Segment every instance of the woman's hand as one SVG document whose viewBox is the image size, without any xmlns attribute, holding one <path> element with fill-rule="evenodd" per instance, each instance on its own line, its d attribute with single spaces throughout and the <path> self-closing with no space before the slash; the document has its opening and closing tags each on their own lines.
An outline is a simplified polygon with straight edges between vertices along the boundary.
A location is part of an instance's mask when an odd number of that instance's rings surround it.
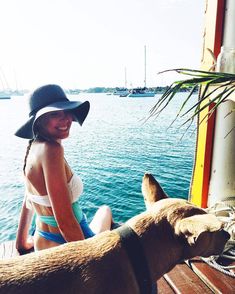
<svg viewBox="0 0 235 294">
<path fill-rule="evenodd" d="M 34 240 L 32 236 L 29 236 L 26 241 L 26 243 L 24 247 L 25 250 L 31 250 L 34 246 Z"/>
<path fill-rule="evenodd" d="M 20 246 L 16 246 L 18 247 L 17 249 L 21 256 L 22 255 L 28 253 L 32 251 L 33 251 L 34 247 L 34 240 L 32 236 L 29 236 L 24 244 Z"/>
</svg>

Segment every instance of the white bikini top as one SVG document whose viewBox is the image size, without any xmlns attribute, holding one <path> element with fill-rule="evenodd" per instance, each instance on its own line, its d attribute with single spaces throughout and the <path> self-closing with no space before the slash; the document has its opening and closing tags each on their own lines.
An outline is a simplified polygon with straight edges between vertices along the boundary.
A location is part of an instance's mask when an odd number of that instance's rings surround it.
<svg viewBox="0 0 235 294">
<path fill-rule="evenodd" d="M 79 198 L 83 191 L 83 183 L 79 176 L 78 176 L 74 174 L 73 175 L 69 182 L 68 183 L 68 188 L 70 192 L 71 203 L 73 203 Z M 51 203 L 49 198 L 48 195 L 43 195 L 43 196 L 31 194 L 27 190 L 26 188 L 26 206 L 28 209 L 32 209 L 32 202 L 36 203 L 43 206 L 51 207 Z"/>
</svg>

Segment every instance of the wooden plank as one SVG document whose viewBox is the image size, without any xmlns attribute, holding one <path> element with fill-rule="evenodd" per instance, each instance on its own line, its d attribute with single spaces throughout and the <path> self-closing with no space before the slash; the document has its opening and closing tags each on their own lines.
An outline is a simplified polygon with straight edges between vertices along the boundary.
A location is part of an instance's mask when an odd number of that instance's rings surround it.
<svg viewBox="0 0 235 294">
<path fill-rule="evenodd" d="M 18 256 L 20 255 L 18 251 L 16 250 L 15 246 L 15 242 L 13 239 L 12 241 L 8 241 L 1 244 L 0 245 L 0 259 L 7 259 L 13 257 Z"/>
<path fill-rule="evenodd" d="M 213 268 L 201 260 L 199 259 L 194 259 L 187 262 L 188 265 L 198 276 L 214 293 L 222 293 L 231 294 L 235 293 L 235 279 Z"/>
<path fill-rule="evenodd" d="M 172 270 L 168 273 L 164 275 L 165 280 L 166 280 L 175 293 L 187 293 L 194 294 L 202 293 L 204 294 L 209 293 L 213 293 L 193 271 L 184 263 L 178 265 Z"/>
<path fill-rule="evenodd" d="M 160 278 L 157 282 L 157 292 L 155 293 L 162 294 L 174 294 L 175 292 L 168 283 L 163 276 L 162 278 Z"/>
<path fill-rule="evenodd" d="M 29 253 L 33 251 L 33 249 L 31 250 L 26 251 L 19 253 L 16 248 L 15 244 L 15 240 L 10 240 L 12 241 L 7 241 L 0 244 L 0 260 L 3 259 L 7 259 L 21 255 L 23 255 Z"/>
</svg>

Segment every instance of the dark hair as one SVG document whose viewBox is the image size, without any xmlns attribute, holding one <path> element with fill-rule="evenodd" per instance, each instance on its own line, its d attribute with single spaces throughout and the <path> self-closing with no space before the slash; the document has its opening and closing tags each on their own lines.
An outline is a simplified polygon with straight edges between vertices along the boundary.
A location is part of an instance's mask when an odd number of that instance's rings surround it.
<svg viewBox="0 0 235 294">
<path fill-rule="evenodd" d="M 32 144 L 34 140 L 35 139 L 30 139 L 28 143 L 28 145 L 26 151 L 24 160 L 23 171 L 24 175 L 25 175 L 25 171 L 27 160 L 28 155 Z"/>
<path fill-rule="evenodd" d="M 36 122 L 35 127 L 35 134 L 34 138 L 29 140 L 28 143 L 28 144 L 25 155 L 23 167 L 23 172 L 25 176 L 25 170 L 27 162 L 27 160 L 29 153 L 31 147 L 33 142 L 37 140 L 38 140 L 42 141 L 40 142 L 47 141 L 47 139 L 43 137 L 44 136 L 40 134 L 39 129 L 38 122 Z"/>
</svg>

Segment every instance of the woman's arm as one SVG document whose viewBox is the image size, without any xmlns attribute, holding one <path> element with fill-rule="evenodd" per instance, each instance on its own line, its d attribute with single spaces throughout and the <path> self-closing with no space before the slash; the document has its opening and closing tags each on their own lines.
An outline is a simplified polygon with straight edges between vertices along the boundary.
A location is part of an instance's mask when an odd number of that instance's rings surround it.
<svg viewBox="0 0 235 294">
<path fill-rule="evenodd" d="M 28 235 L 32 220 L 33 216 L 33 211 L 26 208 L 26 200 L 24 199 L 21 211 L 20 216 L 17 233 L 16 240 L 16 248 L 19 252 L 21 254 L 26 253 L 24 252 L 28 251 L 33 248 L 34 244 L 33 239 L 34 238 Z"/>
<path fill-rule="evenodd" d="M 68 242 L 75 241 L 84 239 L 84 236 L 80 226 L 75 217 L 72 208 L 70 196 L 69 192 L 65 167 L 64 152 L 63 147 L 59 144 L 54 143 L 50 143 L 46 145 L 45 150 L 42 161 L 42 165 L 43 171 L 47 192 L 49 196 L 52 206 L 53 213 L 57 223 L 60 231 L 64 238 Z"/>
</svg>

